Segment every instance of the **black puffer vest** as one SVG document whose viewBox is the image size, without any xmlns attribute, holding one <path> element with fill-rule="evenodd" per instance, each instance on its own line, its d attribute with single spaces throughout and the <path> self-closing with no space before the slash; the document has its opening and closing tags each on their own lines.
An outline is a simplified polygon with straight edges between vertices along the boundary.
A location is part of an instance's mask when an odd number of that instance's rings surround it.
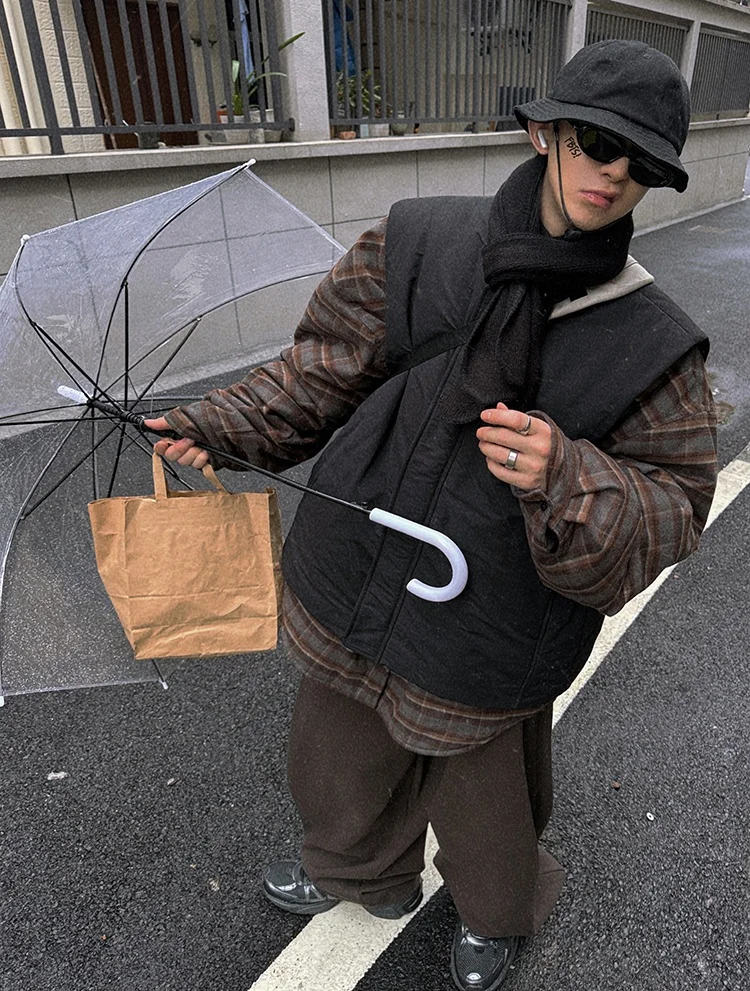
<svg viewBox="0 0 750 991">
<path fill-rule="evenodd" d="M 598 613 L 542 586 L 532 562 L 518 499 L 488 471 L 474 435 L 478 424 L 454 425 L 437 417 L 435 407 L 460 345 L 470 334 L 483 283 L 480 251 L 486 238 L 489 198 L 455 198 L 403 201 L 392 208 L 387 227 L 387 355 L 391 376 L 366 400 L 321 454 L 310 483 L 347 500 L 385 509 L 442 531 L 458 543 L 468 561 L 469 579 L 465 591 L 447 603 L 429 603 L 405 592 L 412 576 L 433 585 L 445 585 L 451 574 L 440 551 L 370 522 L 366 517 L 308 495 L 303 498 L 284 550 L 284 577 L 306 608 L 350 649 L 379 662 L 437 696 L 477 706 L 514 709 L 544 704 L 566 690 L 587 659 L 603 620 Z M 569 438 L 598 441 L 622 418 L 637 396 L 693 346 L 706 338 L 672 301 L 652 285 L 622 297 L 551 322 L 543 351 L 543 376 L 535 407 L 549 414 Z"/>
</svg>

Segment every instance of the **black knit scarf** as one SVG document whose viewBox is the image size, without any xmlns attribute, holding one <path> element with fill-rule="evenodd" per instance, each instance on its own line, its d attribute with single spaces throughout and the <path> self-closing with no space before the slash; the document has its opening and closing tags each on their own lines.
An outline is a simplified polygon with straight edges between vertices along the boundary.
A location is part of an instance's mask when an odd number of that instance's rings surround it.
<svg viewBox="0 0 750 991">
<path fill-rule="evenodd" d="M 581 295 L 585 287 L 601 284 L 615 277 L 624 268 L 633 231 L 632 215 L 628 215 L 604 229 L 589 233 L 569 232 L 561 237 L 551 237 L 543 231 L 540 216 L 541 189 L 547 160 L 538 155 L 516 169 L 496 194 L 490 212 L 488 239 L 482 257 L 486 287 L 472 336 L 462 347 L 438 407 L 442 417 L 453 423 L 467 423 L 478 418 L 481 411 L 503 402 L 511 408 L 525 410 L 532 407 L 541 378 L 541 353 L 549 314 L 556 301 Z"/>
</svg>

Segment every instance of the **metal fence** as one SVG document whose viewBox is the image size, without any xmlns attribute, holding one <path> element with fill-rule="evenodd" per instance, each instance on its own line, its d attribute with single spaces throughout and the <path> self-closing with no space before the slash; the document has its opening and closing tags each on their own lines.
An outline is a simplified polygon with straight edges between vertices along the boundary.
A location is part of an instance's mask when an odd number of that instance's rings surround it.
<svg viewBox="0 0 750 991">
<path fill-rule="evenodd" d="M 570 0 L 408 0 L 323 0 L 330 118 L 332 125 L 344 128 L 390 124 L 391 131 L 422 124 L 468 122 L 471 129 L 482 121 L 499 128 L 512 120 L 512 105 L 543 95 L 563 62 L 565 36 Z"/>
<path fill-rule="evenodd" d="M 695 73 L 691 95 L 694 115 L 703 118 L 746 116 L 750 104 L 750 40 L 730 36 L 714 31 L 703 29 L 699 37 Z"/>
<path fill-rule="evenodd" d="M 616 39 L 641 41 L 669 56 L 679 66 L 681 62 L 683 50 L 688 31 L 686 26 L 679 24 L 637 16 L 618 14 L 590 7 L 588 12 L 586 30 L 586 44 L 592 44 L 600 41 Z"/>
<path fill-rule="evenodd" d="M 238 129 L 259 128 L 260 134 L 294 128 L 293 121 L 285 119 L 280 81 L 279 44 L 273 1 L 256 0 L 49 0 L 43 4 L 20 0 L 9 7 L 0 2 L 0 137 L 45 137 L 53 154 L 64 153 L 66 136 L 103 135 L 105 148 L 197 144 L 199 132 L 213 132 L 214 140 L 226 140 L 226 134 Z"/>
</svg>

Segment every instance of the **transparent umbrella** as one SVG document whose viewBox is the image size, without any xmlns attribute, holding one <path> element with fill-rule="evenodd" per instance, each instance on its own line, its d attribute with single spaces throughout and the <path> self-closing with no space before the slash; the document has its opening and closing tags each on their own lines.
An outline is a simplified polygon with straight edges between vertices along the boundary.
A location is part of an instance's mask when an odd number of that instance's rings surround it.
<svg viewBox="0 0 750 991">
<path fill-rule="evenodd" d="M 166 664 L 136 662 L 96 573 L 86 510 L 88 499 L 150 491 L 151 450 L 138 421 L 199 397 L 209 388 L 268 354 L 275 331 L 282 344 L 290 330 L 290 312 L 309 297 L 312 285 L 344 251 L 325 231 L 250 172 L 250 164 L 141 201 L 25 239 L 0 292 L 0 629 L 0 697 L 26 692 L 154 680 L 166 685 Z M 465 559 L 446 536 L 377 508 L 349 505 L 374 521 L 435 545 L 451 562 L 450 583 L 436 589 L 413 578 L 407 587 L 413 594 L 439 601 L 459 595 L 467 580 Z M 305 488 L 300 482 L 276 476 L 279 482 Z M 252 480 L 242 479 L 242 488 L 256 487 Z M 190 489 L 193 481 L 175 476 Z"/>
<path fill-rule="evenodd" d="M 343 249 L 322 229 L 251 172 L 249 165 L 25 239 L 0 292 L 0 616 L 0 697 L 23 692 L 164 679 L 166 671 L 151 663 L 135 662 L 96 574 L 86 516 L 86 501 L 104 496 L 148 491 L 150 447 L 137 431 L 87 406 L 78 406 L 57 391 L 62 386 L 116 404 L 118 408 L 150 415 L 200 397 L 215 376 L 246 367 L 290 334 L 289 313 L 309 296 L 315 281 L 341 256 Z"/>
</svg>

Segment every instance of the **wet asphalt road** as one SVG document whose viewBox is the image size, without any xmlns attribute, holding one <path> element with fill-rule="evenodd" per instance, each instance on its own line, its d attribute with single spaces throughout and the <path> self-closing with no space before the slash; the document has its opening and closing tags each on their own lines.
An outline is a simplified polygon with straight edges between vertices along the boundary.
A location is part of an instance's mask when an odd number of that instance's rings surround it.
<svg viewBox="0 0 750 991">
<path fill-rule="evenodd" d="M 305 923 L 267 907 L 258 892 L 257 879 L 267 858 L 294 853 L 300 824 L 285 792 L 283 750 L 296 679 L 281 652 L 185 664 L 171 675 L 166 693 L 156 684 L 12 697 L 0 714 L 0 991 L 245 991 Z M 747 562 L 750 551 L 750 489 L 707 532 L 701 552 L 677 569 L 567 712 L 555 733 L 557 804 L 546 842 L 568 869 L 567 887 L 553 916 L 519 959 L 508 991 L 684 991 L 748 991 L 750 960 L 749 720 L 750 680 Z M 720 434 L 722 462 L 733 459 L 750 441 L 750 352 L 747 327 L 750 260 L 750 201 L 636 239 L 632 251 L 713 338 L 709 366 L 727 417 Z M 451 987 L 446 956 L 456 917 L 441 891 L 357 986 L 357 991 L 442 991 Z M 43 640 L 55 637 L 36 612 L 25 621 Z"/>
</svg>

